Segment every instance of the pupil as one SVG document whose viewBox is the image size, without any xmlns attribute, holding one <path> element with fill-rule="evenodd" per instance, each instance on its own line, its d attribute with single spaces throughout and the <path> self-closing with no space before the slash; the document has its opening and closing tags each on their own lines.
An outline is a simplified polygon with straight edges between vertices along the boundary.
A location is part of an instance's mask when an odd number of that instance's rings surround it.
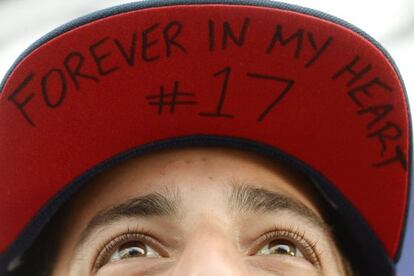
<svg viewBox="0 0 414 276">
<path fill-rule="evenodd" d="M 136 241 L 132 241 L 134 242 L 130 242 L 123 244 L 119 249 L 119 253 L 120 251 L 121 258 L 127 258 L 131 257 L 144 256 L 147 254 L 145 245 L 143 243 Z"/>
<path fill-rule="evenodd" d="M 280 254 L 285 255 L 296 256 L 296 249 L 294 245 L 287 241 L 282 241 L 278 240 L 280 241 L 275 241 L 271 243 L 269 247 L 270 247 L 274 254 Z"/>
<path fill-rule="evenodd" d="M 140 254 L 140 251 L 136 248 L 131 248 L 128 253 L 129 253 L 129 256 L 136 256 Z"/>
</svg>

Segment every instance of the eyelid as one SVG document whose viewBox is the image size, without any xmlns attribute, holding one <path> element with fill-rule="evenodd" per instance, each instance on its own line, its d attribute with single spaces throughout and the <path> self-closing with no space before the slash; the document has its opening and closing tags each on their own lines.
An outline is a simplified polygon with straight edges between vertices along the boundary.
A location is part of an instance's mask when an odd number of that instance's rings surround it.
<svg viewBox="0 0 414 276">
<path fill-rule="evenodd" d="M 294 244 L 303 254 L 305 258 L 314 265 L 319 268 L 321 267 L 320 256 L 321 254 L 318 250 L 317 245 L 318 241 L 311 241 L 306 237 L 304 232 L 294 228 L 288 227 L 282 228 L 278 226 L 264 233 L 255 241 L 253 246 L 251 250 L 249 250 L 249 255 L 253 255 L 268 243 L 274 240 L 279 239 L 284 239 Z"/>
<path fill-rule="evenodd" d="M 127 242 L 137 240 L 152 248 L 162 257 L 167 257 L 168 254 L 161 242 L 149 231 L 143 229 L 135 230 L 128 228 L 126 231 L 112 236 L 99 246 L 98 247 L 97 252 L 94 259 L 93 271 L 96 272 L 101 268 L 108 263 L 109 259 L 116 249 L 123 244 Z"/>
</svg>

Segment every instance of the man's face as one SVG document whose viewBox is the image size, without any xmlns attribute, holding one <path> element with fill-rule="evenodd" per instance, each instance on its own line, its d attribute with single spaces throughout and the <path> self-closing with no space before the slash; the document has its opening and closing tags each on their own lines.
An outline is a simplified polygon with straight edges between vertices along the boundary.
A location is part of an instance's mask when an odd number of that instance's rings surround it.
<svg viewBox="0 0 414 276">
<path fill-rule="evenodd" d="M 157 152 L 131 160 L 103 174 L 87 186 L 70 205 L 61 236 L 61 245 L 53 275 L 190 275 L 205 276 L 281 275 L 344 275 L 344 265 L 339 252 L 314 202 L 309 185 L 302 177 L 271 161 L 247 152 L 217 148 L 205 149 L 193 148 Z"/>
</svg>

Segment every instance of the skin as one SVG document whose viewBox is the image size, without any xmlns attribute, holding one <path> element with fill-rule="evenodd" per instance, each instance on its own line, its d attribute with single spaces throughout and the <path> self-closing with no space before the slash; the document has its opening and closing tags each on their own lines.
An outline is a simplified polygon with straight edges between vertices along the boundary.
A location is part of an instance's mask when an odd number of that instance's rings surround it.
<svg viewBox="0 0 414 276">
<path fill-rule="evenodd" d="M 345 267 L 340 254 L 315 202 L 312 189 L 305 179 L 282 165 L 251 153 L 236 150 L 219 148 L 190 148 L 156 152 L 130 160 L 102 174 L 83 189 L 69 206 L 64 225 L 61 241 L 56 264 L 51 275 L 162 275 L 181 276 L 192 275 L 202 276 L 220 275 L 224 276 L 265 275 L 345 275 Z M 164 211 L 154 212 L 152 207 L 143 211 L 141 207 L 127 215 L 118 213 L 142 202 L 156 194 L 161 201 L 170 203 Z M 244 206 L 239 200 L 253 191 L 265 195 L 264 200 L 273 199 L 270 212 L 268 201 L 266 207 Z M 127 254 L 128 258 L 117 260 L 118 253 L 135 252 L 146 249 L 150 254 L 139 255 Z M 296 204 L 297 209 L 283 208 L 284 199 Z"/>
</svg>

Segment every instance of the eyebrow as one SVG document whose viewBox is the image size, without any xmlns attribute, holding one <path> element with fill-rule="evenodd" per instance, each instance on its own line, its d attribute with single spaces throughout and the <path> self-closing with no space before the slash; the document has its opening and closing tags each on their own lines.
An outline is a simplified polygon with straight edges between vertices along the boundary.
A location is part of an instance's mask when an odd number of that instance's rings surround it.
<svg viewBox="0 0 414 276">
<path fill-rule="evenodd" d="M 136 217 L 174 216 L 177 214 L 178 206 L 178 199 L 174 197 L 168 196 L 161 193 L 151 193 L 144 196 L 138 197 L 128 200 L 125 202 L 110 208 L 99 212 L 90 220 L 86 227 L 82 232 L 79 240 L 78 245 L 84 242 L 91 234 L 95 229 L 112 223 L 123 218 Z"/>
<path fill-rule="evenodd" d="M 265 189 L 253 187 L 249 185 L 244 184 L 242 185 L 233 185 L 229 196 L 228 201 L 231 210 L 240 213 L 276 213 L 284 210 L 305 219 L 312 224 L 324 231 L 329 228 L 326 224 L 316 213 L 299 201 L 290 197 L 274 192 L 269 191 Z"/>
<path fill-rule="evenodd" d="M 288 211 L 295 215 L 305 219 L 312 224 L 324 231 L 327 229 L 327 225 L 310 209 L 300 202 L 290 197 L 278 193 L 244 184 L 240 185 L 233 184 L 229 195 L 227 199 L 227 203 L 230 209 L 239 213 L 276 213 L 282 211 Z M 138 217 L 145 218 L 167 216 L 169 217 L 177 215 L 179 210 L 179 194 L 177 190 L 177 193 L 169 193 L 165 194 L 161 193 L 152 193 L 139 197 L 133 198 L 113 207 L 98 212 L 89 222 L 81 234 L 78 242 L 78 246 L 86 241 L 96 229 L 115 222 L 124 218 Z"/>
</svg>

